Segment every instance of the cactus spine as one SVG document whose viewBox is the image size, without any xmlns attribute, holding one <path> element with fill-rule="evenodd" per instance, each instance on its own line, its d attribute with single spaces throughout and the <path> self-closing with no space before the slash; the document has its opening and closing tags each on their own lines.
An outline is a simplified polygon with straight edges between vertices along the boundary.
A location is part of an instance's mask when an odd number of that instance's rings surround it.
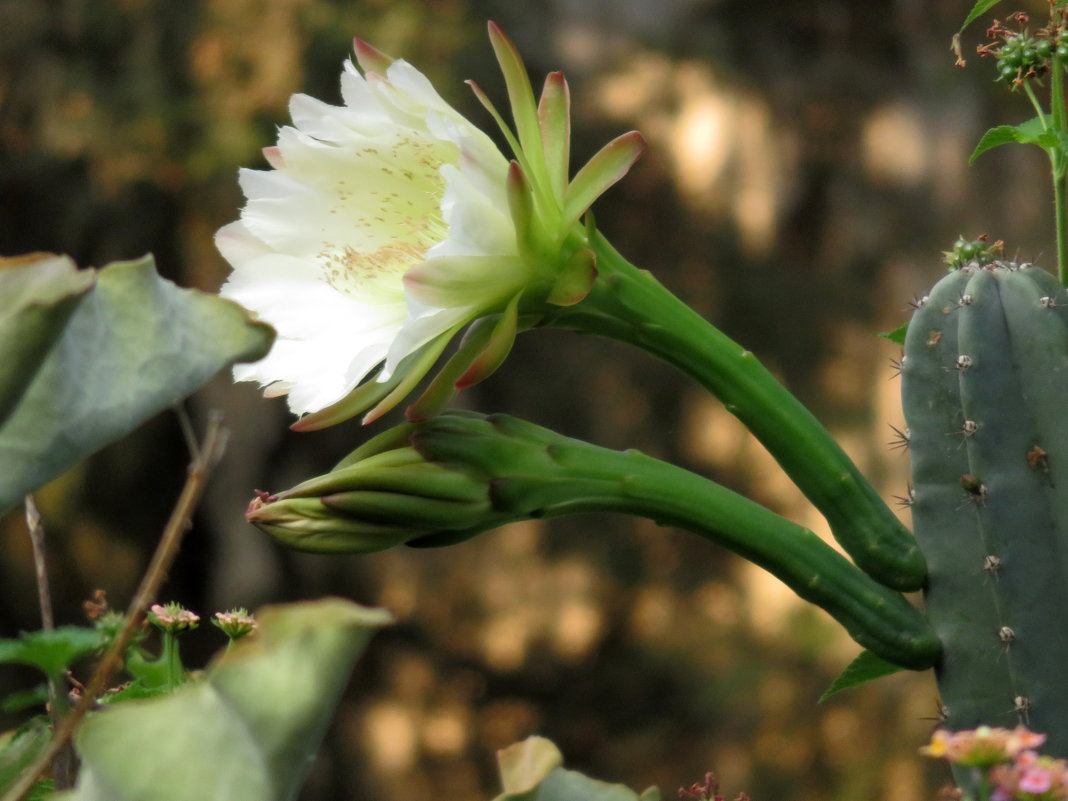
<svg viewBox="0 0 1068 801">
<path fill-rule="evenodd" d="M 1056 278 L 1040 269 L 997 262 L 986 267 L 973 264 L 949 274 L 936 285 L 909 325 L 902 368 L 904 406 L 912 461 L 914 530 L 928 565 L 926 612 L 943 644 L 943 656 L 936 670 L 948 728 L 959 730 L 984 724 L 1010 726 L 1020 722 L 1049 734 L 1050 752 L 1068 756 L 1068 684 L 1064 679 L 1068 656 L 1065 615 L 1068 610 L 1068 423 L 1064 400 L 1068 395 L 1068 302 Z"/>
</svg>

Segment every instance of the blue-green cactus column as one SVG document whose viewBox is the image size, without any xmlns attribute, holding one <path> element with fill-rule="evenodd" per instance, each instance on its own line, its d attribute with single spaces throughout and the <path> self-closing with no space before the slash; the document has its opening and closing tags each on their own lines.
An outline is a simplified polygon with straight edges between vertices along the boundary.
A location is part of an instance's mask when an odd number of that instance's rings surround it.
<svg viewBox="0 0 1068 801">
<path fill-rule="evenodd" d="M 944 646 L 937 674 L 948 727 L 955 730 L 985 725 L 1011 726 L 1022 723 L 1049 734 L 1049 752 L 1068 756 L 1068 298 L 1055 278 L 1041 269 L 999 264 L 983 267 L 972 265 L 949 274 L 935 286 L 910 323 L 902 368 L 904 407 L 913 467 L 912 511 L 915 533 L 928 563 L 926 610 Z"/>
</svg>

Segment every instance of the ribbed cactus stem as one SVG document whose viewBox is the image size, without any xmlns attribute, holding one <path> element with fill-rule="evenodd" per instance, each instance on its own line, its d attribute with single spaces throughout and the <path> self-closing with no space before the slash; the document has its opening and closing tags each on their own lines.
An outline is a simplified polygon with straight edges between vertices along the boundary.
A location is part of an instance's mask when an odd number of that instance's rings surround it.
<svg viewBox="0 0 1068 801">
<path fill-rule="evenodd" d="M 1068 360 L 1068 302 L 1056 279 L 1041 269 L 1001 264 L 968 267 L 947 276 L 936 285 L 909 325 L 902 371 L 904 404 L 912 461 L 914 530 L 928 563 L 927 613 L 944 646 L 937 677 L 950 729 L 1023 723 L 1050 735 L 1049 749 L 1060 756 L 1068 755 L 1068 630 L 1063 619 L 1068 606 Z"/>
</svg>

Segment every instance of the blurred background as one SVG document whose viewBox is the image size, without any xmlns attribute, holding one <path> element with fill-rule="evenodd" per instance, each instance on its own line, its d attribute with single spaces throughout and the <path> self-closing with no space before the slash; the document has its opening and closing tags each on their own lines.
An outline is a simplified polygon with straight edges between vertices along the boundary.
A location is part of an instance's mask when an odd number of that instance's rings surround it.
<svg viewBox="0 0 1068 801">
<path fill-rule="evenodd" d="M 0 252 L 61 251 L 87 267 L 153 252 L 165 277 L 214 292 L 229 269 L 212 246 L 213 232 L 239 214 L 238 166 L 266 167 L 259 149 L 272 143 L 294 91 L 339 103 L 338 76 L 355 34 L 417 65 L 455 106 L 489 130 L 494 127 L 462 82 L 473 77 L 501 104 L 505 98 L 484 27 L 493 18 L 515 39 L 537 84 L 549 70 L 566 70 L 573 95 L 576 164 L 618 133 L 637 127 L 651 143 L 646 157 L 596 207 L 599 225 L 620 250 L 754 352 L 815 411 L 888 498 L 905 493 L 908 457 L 886 446 L 902 421 L 891 361 L 899 350 L 875 335 L 905 321 L 909 302 L 944 274 L 939 255 L 960 235 L 1003 238 L 1010 258 L 1054 260 L 1046 157 L 1036 149 L 1000 148 L 969 168 L 966 158 L 986 127 L 1032 116 L 1026 101 L 994 83 L 992 63 L 971 56 L 967 70 L 954 69 L 949 43 L 972 0 L 148 0 L 0 0 Z M 314 557 L 285 552 L 243 521 L 253 488 L 277 490 L 324 471 L 352 447 L 398 419 L 397 412 L 365 432 L 354 422 L 321 433 L 291 435 L 285 404 L 221 377 L 189 403 L 195 419 L 222 408 L 234 436 L 164 593 L 208 617 L 215 610 L 336 594 L 392 609 L 400 623 L 378 636 L 353 678 L 302 797 L 327 801 L 475 801 L 496 795 L 495 750 L 536 732 L 555 739 L 572 767 L 638 788 L 657 783 L 667 799 L 714 769 L 728 798 L 745 789 L 755 801 L 911 801 L 934 797 L 946 774 L 916 756 L 937 718 L 931 675 L 900 674 L 817 705 L 817 698 L 859 649 L 821 612 L 798 601 L 775 580 L 696 537 L 626 518 L 592 517 L 516 525 L 446 550 L 399 550 L 359 558 Z M 705 473 L 823 534 L 827 528 L 764 452 L 720 406 L 670 369 L 612 343 L 543 330 L 524 336 L 500 373 L 459 400 L 465 407 L 510 413 L 613 448 L 635 447 Z M 40 492 L 60 621 L 80 622 L 80 603 L 97 587 L 125 607 L 183 480 L 187 457 L 174 416 L 164 415 Z M 15 512 L 0 522 L 0 637 L 39 626 L 24 521 Z M 207 624 L 183 641 L 189 663 L 199 664 L 223 643 Z M 0 693 L 33 679 L 7 665 L 0 672 Z M 985 19 L 966 32 L 965 53 L 982 40 Z M 1047 3 L 1033 0 L 1030 10 L 1042 21 Z"/>
</svg>

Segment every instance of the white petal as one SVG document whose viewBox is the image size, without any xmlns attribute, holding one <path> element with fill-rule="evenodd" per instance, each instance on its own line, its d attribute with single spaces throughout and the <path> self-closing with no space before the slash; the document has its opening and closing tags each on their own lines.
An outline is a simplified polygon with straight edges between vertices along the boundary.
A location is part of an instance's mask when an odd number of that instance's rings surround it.
<svg viewBox="0 0 1068 801">
<path fill-rule="evenodd" d="M 489 138 L 450 107 L 422 74 L 403 61 L 393 62 L 384 75 L 363 75 L 347 60 L 341 78 L 343 108 L 297 94 L 289 103 L 293 124 L 282 128 L 267 157 L 274 170 L 241 170 L 240 183 L 247 199 L 240 220 L 218 231 L 217 246 L 235 269 L 220 293 L 244 305 L 279 331 L 275 346 L 261 362 L 235 367 L 235 378 L 258 381 L 272 394 L 288 394 L 289 407 L 298 413 L 316 411 L 341 399 L 387 357 L 389 371 L 422 345 L 507 302 L 529 278 L 529 270 L 519 258 L 505 190 L 508 163 Z"/>
<path fill-rule="evenodd" d="M 450 165 L 445 165 L 441 171 L 447 185 L 441 201 L 442 214 L 449 228 L 449 238 L 428 250 L 428 258 L 457 255 L 517 254 L 516 231 L 508 213 L 508 202 L 504 192 L 481 192 L 477 184 L 484 183 L 485 175 L 478 171 L 462 171 Z"/>
</svg>

